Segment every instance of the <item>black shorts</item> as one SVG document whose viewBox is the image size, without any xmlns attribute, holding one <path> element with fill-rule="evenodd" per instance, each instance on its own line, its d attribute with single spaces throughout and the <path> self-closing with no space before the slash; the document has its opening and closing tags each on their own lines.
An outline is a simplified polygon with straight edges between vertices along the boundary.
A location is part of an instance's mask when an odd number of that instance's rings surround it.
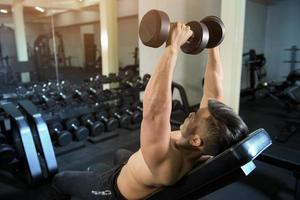
<svg viewBox="0 0 300 200">
<path fill-rule="evenodd" d="M 64 200 L 71 199 L 71 197 L 82 200 L 121 200 L 125 199 L 121 194 L 117 186 L 117 178 L 121 169 L 122 169 L 123 165 L 119 165 L 106 172 L 102 173 L 83 171 L 66 171 L 58 173 L 54 178 L 52 182 L 50 196 L 46 199 L 60 200 Z"/>
<path fill-rule="evenodd" d="M 122 150 L 117 153 L 114 160 L 117 165 L 111 169 L 103 173 L 86 171 L 64 171 L 59 173 L 54 176 L 50 190 L 45 194 L 44 194 L 42 199 L 61 200 L 65 200 L 73 198 L 83 200 L 125 200 L 126 198 L 122 196 L 117 186 L 117 178 L 122 168 L 132 153 L 129 153 Z"/>
</svg>

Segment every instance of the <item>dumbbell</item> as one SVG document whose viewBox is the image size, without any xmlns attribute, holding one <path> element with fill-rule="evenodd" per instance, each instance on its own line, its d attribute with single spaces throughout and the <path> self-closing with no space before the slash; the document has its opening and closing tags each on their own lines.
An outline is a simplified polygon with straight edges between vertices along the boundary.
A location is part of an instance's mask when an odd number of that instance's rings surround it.
<svg viewBox="0 0 300 200">
<path fill-rule="evenodd" d="M 119 124 L 118 120 L 114 118 L 111 118 L 109 117 L 107 112 L 103 110 L 103 111 L 98 112 L 96 115 L 97 120 L 104 122 L 106 129 L 108 132 L 112 131 L 118 128 Z"/>
<path fill-rule="evenodd" d="M 49 107 L 50 108 L 54 106 L 56 102 L 52 98 L 48 98 L 45 94 L 42 94 L 40 97 L 42 102 L 46 104 L 48 108 Z"/>
<path fill-rule="evenodd" d="M 81 90 L 75 89 L 73 93 L 73 97 L 78 98 L 79 98 L 84 101 L 88 100 L 88 95 L 84 92 L 79 91 Z"/>
<path fill-rule="evenodd" d="M 72 135 L 69 131 L 63 130 L 63 127 L 61 123 L 59 122 L 54 122 L 48 126 L 49 130 L 50 133 L 52 138 L 56 141 L 59 146 L 65 146 L 71 143 L 72 141 Z"/>
<path fill-rule="evenodd" d="M 214 16 L 210 16 L 202 20 L 201 22 L 195 21 L 188 22 L 186 25 L 189 26 L 193 34 L 186 43 L 181 46 L 182 51 L 188 54 L 197 54 L 201 52 L 205 48 L 212 48 L 218 45 L 223 41 L 225 33 L 225 28 L 223 22 L 219 18 Z M 159 47 L 168 40 L 171 27 L 174 23 L 171 23 L 169 17 L 165 12 L 158 10 L 151 10 L 145 14 L 142 19 L 139 28 L 139 35 L 141 40 L 144 45 L 155 48 Z"/>
<path fill-rule="evenodd" d="M 119 109 L 115 107 L 114 109 L 113 107 L 110 111 L 111 116 L 113 116 L 117 118 L 119 122 L 120 127 L 125 128 L 127 128 L 131 123 L 131 117 L 127 114 L 120 114 Z"/>
<path fill-rule="evenodd" d="M 92 114 L 88 114 L 81 117 L 81 119 L 82 124 L 83 124 L 88 127 L 89 127 L 90 131 L 90 135 L 92 136 L 96 136 L 102 133 L 103 131 L 104 133 L 105 126 L 102 122 L 98 121 L 97 122 Z"/>
<path fill-rule="evenodd" d="M 59 99 L 63 100 L 64 102 L 68 104 L 71 103 L 71 99 L 72 101 L 71 97 L 62 92 L 60 92 L 56 95 L 58 95 Z"/>
<path fill-rule="evenodd" d="M 142 119 L 142 113 L 138 111 L 132 111 L 130 105 L 123 105 L 121 109 L 123 113 L 126 113 L 130 115 L 133 123 L 136 124 L 137 124 L 141 123 Z"/>
<path fill-rule="evenodd" d="M 134 102 L 132 105 L 133 108 L 143 113 L 143 107 L 141 102 L 137 101 L 138 102 Z"/>
<path fill-rule="evenodd" d="M 80 124 L 78 120 L 74 118 L 70 119 L 65 122 L 65 125 L 67 129 L 68 130 L 72 132 L 75 140 L 80 141 L 81 141 L 87 138 L 89 134 L 89 130 L 85 127 L 84 126 L 80 126 Z"/>
<path fill-rule="evenodd" d="M 14 148 L 10 145 L 5 142 L 7 142 L 6 139 L 5 134 L 4 136 L 1 132 L 0 135 L 0 165 L 4 164 L 8 164 L 13 161 L 16 155 L 15 152 Z"/>
</svg>

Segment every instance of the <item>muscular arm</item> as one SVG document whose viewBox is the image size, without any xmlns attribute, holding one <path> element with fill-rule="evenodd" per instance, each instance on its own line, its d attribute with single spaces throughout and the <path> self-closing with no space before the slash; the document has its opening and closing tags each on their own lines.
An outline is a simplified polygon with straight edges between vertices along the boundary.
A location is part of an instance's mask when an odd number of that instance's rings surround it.
<svg viewBox="0 0 300 200">
<path fill-rule="evenodd" d="M 171 105 L 172 107 L 171 100 L 172 96 L 171 91 L 171 84 L 179 49 L 182 44 L 186 42 L 188 38 L 192 35 L 192 32 L 182 24 L 178 23 L 172 32 L 170 40 L 171 40 L 170 45 L 166 47 L 146 87 L 143 100 L 143 119 L 141 127 L 141 150 L 144 158 L 150 170 L 154 173 L 159 170 L 159 166 L 163 163 L 169 151 L 170 135 L 171 129 L 170 125 Z"/>
<path fill-rule="evenodd" d="M 204 85 L 204 89 L 203 96 L 201 101 L 200 108 L 204 108 L 208 106 L 208 99 L 213 98 L 220 101 L 223 101 L 223 95 L 224 91 L 223 90 L 223 71 L 219 53 L 219 47 L 215 47 L 217 48 L 208 49 L 208 58 L 204 79 L 205 80 Z"/>
</svg>

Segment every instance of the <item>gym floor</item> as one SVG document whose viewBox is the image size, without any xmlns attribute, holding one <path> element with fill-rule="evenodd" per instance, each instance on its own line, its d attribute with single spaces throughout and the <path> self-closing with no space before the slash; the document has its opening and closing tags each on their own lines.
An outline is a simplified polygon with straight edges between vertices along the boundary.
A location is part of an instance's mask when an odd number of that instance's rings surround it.
<svg viewBox="0 0 300 200">
<path fill-rule="evenodd" d="M 242 179 L 200 199 L 213 200 L 240 199 L 248 200 L 253 199 L 257 200 L 278 199 L 286 200 L 293 199 L 295 179 L 290 171 L 264 163 L 260 161 L 255 161 L 257 168 L 249 176 Z M 57 158 L 60 170 L 86 170 L 87 167 L 99 162 L 108 164 L 112 164 L 112 157 L 116 149 L 123 148 L 134 150 L 138 149 L 139 143 L 139 130 L 131 131 L 118 129 L 119 136 L 101 143 L 93 144 L 87 142 L 85 147 L 70 153 L 62 155 Z M 273 137 L 279 133 L 284 125 L 283 119 L 285 119 L 287 115 L 284 109 L 279 107 L 276 103 L 269 99 L 265 99 L 254 102 L 248 99 L 241 99 L 241 109 L 240 113 L 242 117 L 248 125 L 251 131 L 261 128 L 265 128 L 269 134 Z M 13 176 L 0 172 L 0 200 L 25 199 L 34 199 L 35 195 L 39 192 L 41 188 L 33 189 L 29 189 L 23 184 L 19 183 L 14 183 Z M 290 149 L 300 150 L 299 144 L 300 140 L 300 134 L 294 134 L 287 143 L 283 144 L 277 142 L 273 140 L 273 145 L 268 149 L 271 153 L 274 146 L 278 146 Z"/>
</svg>

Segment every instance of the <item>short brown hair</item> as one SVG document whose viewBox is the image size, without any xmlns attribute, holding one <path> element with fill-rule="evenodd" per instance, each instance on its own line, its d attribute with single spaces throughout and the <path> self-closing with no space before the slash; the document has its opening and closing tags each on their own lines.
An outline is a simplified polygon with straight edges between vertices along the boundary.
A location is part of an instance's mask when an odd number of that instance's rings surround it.
<svg viewBox="0 0 300 200">
<path fill-rule="evenodd" d="M 207 137 L 203 138 L 204 144 L 204 153 L 210 155 L 214 156 L 222 152 L 231 146 L 243 139 L 248 135 L 248 127 L 238 114 L 235 113 L 231 108 L 220 102 L 216 100 L 208 100 L 208 108 L 210 115 L 206 120 L 205 118 L 206 123 Z"/>
</svg>

